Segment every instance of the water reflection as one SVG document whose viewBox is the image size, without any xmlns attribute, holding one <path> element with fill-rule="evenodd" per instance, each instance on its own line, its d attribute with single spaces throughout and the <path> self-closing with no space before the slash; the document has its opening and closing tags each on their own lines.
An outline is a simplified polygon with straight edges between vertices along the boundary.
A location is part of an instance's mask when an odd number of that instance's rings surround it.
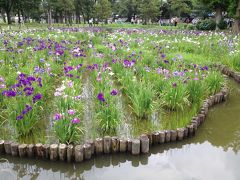
<svg viewBox="0 0 240 180">
<path fill-rule="evenodd" d="M 240 164 L 240 154 L 235 152 L 230 148 L 225 151 L 220 147 L 214 147 L 210 142 L 206 141 L 205 142 L 196 144 L 188 144 L 182 145 L 179 143 L 170 144 L 168 148 L 169 149 L 154 147 L 150 155 L 138 156 L 130 156 L 126 154 L 114 155 L 108 155 L 96 158 L 81 164 L 74 164 L 47 162 L 40 160 L 32 160 L 7 157 L 9 163 L 5 162 L 0 165 L 1 168 L 0 173 L 0 179 L 47 179 L 104 179 L 102 180 L 111 179 L 115 180 L 124 178 L 131 179 L 157 179 L 161 178 L 166 179 L 198 179 L 227 179 L 229 180 L 240 179 L 239 162 Z"/>
</svg>

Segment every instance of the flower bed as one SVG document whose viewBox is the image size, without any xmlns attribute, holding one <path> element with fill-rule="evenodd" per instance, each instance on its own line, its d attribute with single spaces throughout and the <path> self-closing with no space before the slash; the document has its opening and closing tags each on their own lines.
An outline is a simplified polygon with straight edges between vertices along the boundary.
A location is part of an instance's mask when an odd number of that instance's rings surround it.
<svg viewBox="0 0 240 180">
<path fill-rule="evenodd" d="M 128 152 L 134 155 L 138 155 L 141 153 L 145 154 L 149 152 L 149 147 L 152 145 L 162 144 L 170 142 L 180 141 L 184 139 L 192 136 L 196 133 L 198 128 L 204 121 L 207 115 L 209 108 L 216 104 L 220 103 L 226 99 L 228 95 L 229 91 L 226 87 L 223 87 L 220 92 L 212 96 L 205 100 L 203 105 L 200 111 L 192 120 L 190 124 L 183 128 L 179 128 L 176 130 L 164 130 L 142 135 L 138 138 L 133 139 L 129 139 L 114 137 L 106 136 L 103 138 L 98 138 L 93 141 L 90 140 L 83 145 L 78 145 L 54 144 L 50 145 L 36 144 L 21 144 L 15 143 L 11 141 L 6 141 L 0 140 L 0 154 L 6 154 L 14 156 L 34 158 L 48 159 L 52 161 L 57 161 L 57 160 L 70 162 L 74 161 L 76 162 L 80 162 L 91 159 L 93 155 L 107 154 L 112 153 L 124 153 Z"/>
<path fill-rule="evenodd" d="M 0 107 L 1 139 L 12 139 L 16 142 L 23 144 L 50 143 L 73 145 L 82 143 L 89 139 L 107 136 L 117 136 L 123 138 L 136 138 L 140 135 L 159 130 L 170 129 L 174 131 L 189 124 L 193 116 L 198 113 L 204 99 L 220 91 L 225 82 L 223 76 L 211 65 L 216 63 L 216 53 L 228 54 L 237 53 L 238 41 L 231 42 L 231 49 L 223 44 L 221 39 L 225 34 L 215 34 L 198 32 L 146 30 L 142 29 L 105 31 L 100 29 L 52 29 L 44 31 L 33 31 L 5 33 L 1 34 L 0 77 L 0 86 L 2 94 L 0 98 Z M 210 36 L 212 41 L 208 42 Z M 226 37 L 231 39 L 230 35 Z M 213 59 L 212 63 L 209 58 Z"/>
</svg>

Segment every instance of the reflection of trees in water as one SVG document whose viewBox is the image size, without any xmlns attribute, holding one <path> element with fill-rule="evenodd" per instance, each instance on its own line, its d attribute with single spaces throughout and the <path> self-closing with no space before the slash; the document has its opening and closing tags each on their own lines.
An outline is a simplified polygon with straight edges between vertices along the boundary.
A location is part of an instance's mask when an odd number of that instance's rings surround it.
<svg viewBox="0 0 240 180">
<path fill-rule="evenodd" d="M 190 151 L 194 141 L 196 141 L 196 144 L 201 144 L 205 142 L 204 140 L 200 141 L 193 137 L 194 138 L 187 139 L 180 142 L 175 142 L 162 145 L 152 146 L 150 153 L 146 155 L 134 156 L 126 153 L 109 155 L 96 156 L 90 160 L 80 163 L 55 162 L 45 160 L 33 159 L 27 159 L 15 158 L 7 156 L 9 163 L 5 162 L 0 164 L 0 168 L 6 171 L 11 173 L 15 179 L 20 178 L 18 179 L 27 178 L 36 179 L 41 177 L 43 179 L 49 179 L 51 176 L 58 179 L 77 179 L 84 180 L 85 173 L 90 171 L 94 171 L 94 169 L 99 169 L 112 166 L 121 167 L 121 164 L 127 163 L 133 167 L 144 166 L 148 164 L 149 157 L 153 154 L 165 154 L 171 153 L 175 153 L 178 148 L 181 152 L 177 153 L 186 153 L 186 154 Z M 236 141 L 236 147 L 239 146 L 239 138 Z M 239 135 L 236 137 L 240 137 L 240 133 Z"/>
<path fill-rule="evenodd" d="M 0 171 L 0 177 L 4 177 L 4 179 L 8 179 L 6 178 L 9 177 L 13 179 L 16 179 L 17 178 L 11 168 L 9 161 L 6 159 L 1 158 L 0 161 L 1 166 Z"/>
<path fill-rule="evenodd" d="M 234 134 L 234 139 L 226 146 L 226 150 L 230 148 L 229 147 L 237 154 L 238 151 L 239 153 L 240 147 L 240 131 L 236 131 Z"/>
<path fill-rule="evenodd" d="M 75 163 L 59 162 L 53 162 L 36 159 L 25 159 L 9 157 L 5 157 L 9 160 L 9 163 L 5 162 L 0 165 L 0 168 L 4 169 L 4 166 L 13 173 L 14 176 L 20 179 L 25 178 L 37 179 L 38 177 L 44 178 L 44 175 L 48 176 L 48 175 L 56 177 L 60 177 L 57 179 L 77 179 L 84 180 L 84 172 L 90 171 L 94 168 L 98 168 L 97 169 L 105 167 L 116 166 L 120 167 L 122 163 L 131 162 L 133 167 L 137 167 L 141 164 L 143 165 L 147 165 L 149 155 L 133 156 L 128 154 L 120 154 L 108 155 L 98 156 L 90 160 L 79 164 Z"/>
</svg>

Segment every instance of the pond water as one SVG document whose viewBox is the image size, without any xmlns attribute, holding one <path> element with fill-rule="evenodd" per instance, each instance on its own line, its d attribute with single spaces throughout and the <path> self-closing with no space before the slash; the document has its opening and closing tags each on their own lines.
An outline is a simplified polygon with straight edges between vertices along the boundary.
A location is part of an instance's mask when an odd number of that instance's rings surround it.
<svg viewBox="0 0 240 180">
<path fill-rule="evenodd" d="M 50 162 L 41 160 L 13 158 L 8 156 L 0 157 L 6 160 L 0 163 L 0 180 L 15 179 L 52 179 L 87 179 L 108 180 L 137 179 L 135 180 L 156 179 L 200 180 L 202 179 L 206 180 L 219 179 L 236 180 L 240 179 L 240 173 L 239 169 L 240 163 L 240 86 L 234 82 L 230 80 L 231 90 L 230 97 L 228 101 L 212 108 L 205 123 L 201 126 L 195 137 L 179 142 L 152 147 L 150 153 L 147 155 L 134 157 L 127 154 L 109 155 L 98 157 L 80 164 L 71 164 L 56 162 Z"/>
</svg>

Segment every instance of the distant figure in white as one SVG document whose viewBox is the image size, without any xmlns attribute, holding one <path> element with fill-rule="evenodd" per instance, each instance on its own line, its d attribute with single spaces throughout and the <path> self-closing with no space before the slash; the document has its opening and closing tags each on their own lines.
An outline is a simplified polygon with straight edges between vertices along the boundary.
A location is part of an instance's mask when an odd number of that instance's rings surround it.
<svg viewBox="0 0 240 180">
<path fill-rule="evenodd" d="M 15 24 L 20 26 L 19 27 L 23 26 L 21 25 L 24 25 L 24 22 L 22 14 L 20 17 L 20 24 L 19 21 L 19 17 L 16 15 L 14 19 L 15 20 Z"/>
<path fill-rule="evenodd" d="M 89 26 L 92 27 L 93 25 L 93 19 L 92 17 L 89 21 Z"/>
<path fill-rule="evenodd" d="M 134 24 L 135 22 L 134 18 L 132 16 L 131 20 L 131 24 Z"/>
</svg>

